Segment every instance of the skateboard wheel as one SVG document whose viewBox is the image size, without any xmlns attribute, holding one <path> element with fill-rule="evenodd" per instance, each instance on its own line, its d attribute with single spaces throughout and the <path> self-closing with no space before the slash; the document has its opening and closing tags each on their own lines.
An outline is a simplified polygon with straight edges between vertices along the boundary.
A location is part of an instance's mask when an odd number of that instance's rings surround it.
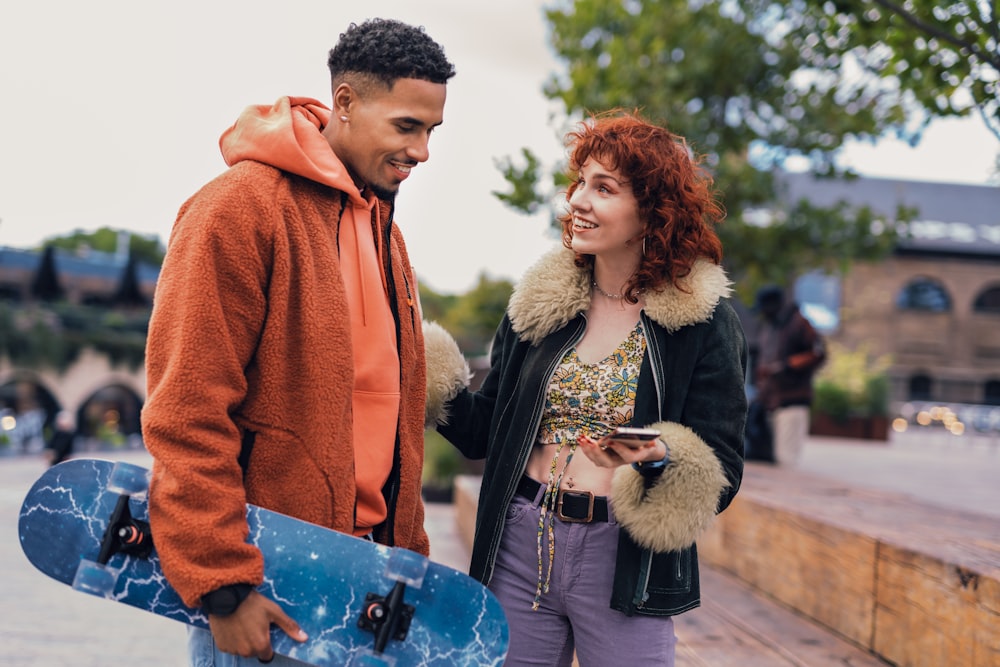
<svg viewBox="0 0 1000 667">
<path fill-rule="evenodd" d="M 76 572 L 72 586 L 76 590 L 100 597 L 111 598 L 117 581 L 118 573 L 96 562 L 82 559 Z"/>
<path fill-rule="evenodd" d="M 401 548 L 393 548 L 392 552 L 389 557 L 385 572 L 386 576 L 393 580 L 400 581 L 413 588 L 420 589 L 425 575 L 429 566 L 429 562 L 427 558 L 415 552 Z"/>
<path fill-rule="evenodd" d="M 148 472 L 144 467 L 120 461 L 115 463 L 111 471 L 108 482 L 108 490 L 113 493 L 131 496 L 143 494 L 147 491 L 149 483 Z"/>
</svg>

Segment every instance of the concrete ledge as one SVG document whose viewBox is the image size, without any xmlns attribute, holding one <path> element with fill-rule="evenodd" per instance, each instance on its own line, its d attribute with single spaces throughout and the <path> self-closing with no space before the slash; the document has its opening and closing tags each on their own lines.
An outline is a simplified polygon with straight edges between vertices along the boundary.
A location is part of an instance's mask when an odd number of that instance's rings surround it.
<svg viewBox="0 0 1000 667">
<path fill-rule="evenodd" d="M 733 503 L 698 544 L 700 560 L 731 573 L 758 590 L 894 664 L 921 667 L 1000 667 L 1000 523 L 993 518 L 919 503 L 900 495 L 850 487 L 842 483 L 797 471 L 748 462 L 743 486 Z"/>
</svg>

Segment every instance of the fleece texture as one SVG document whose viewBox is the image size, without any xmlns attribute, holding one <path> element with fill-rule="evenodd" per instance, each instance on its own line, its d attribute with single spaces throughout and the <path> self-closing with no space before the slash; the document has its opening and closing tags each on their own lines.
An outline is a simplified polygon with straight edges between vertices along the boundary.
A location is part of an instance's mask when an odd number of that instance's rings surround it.
<svg viewBox="0 0 1000 667">
<path fill-rule="evenodd" d="M 527 271 L 512 293 L 508 308 L 513 329 L 523 339 L 536 345 L 547 336 L 566 325 L 569 321 L 588 308 L 591 296 L 591 276 L 574 265 L 575 254 L 570 250 L 560 247 L 551 251 Z M 684 290 L 669 285 L 644 295 L 646 314 L 669 332 L 710 319 L 720 300 L 731 294 L 731 282 L 721 267 L 704 259 L 695 262 L 689 275 L 680 280 Z"/>
<path fill-rule="evenodd" d="M 398 323 L 398 418 L 390 423 L 388 448 L 392 469 L 384 494 L 389 519 L 375 530 L 377 540 L 428 554 L 420 487 L 423 453 L 425 362 L 413 273 L 400 232 L 392 225 L 390 204 L 364 199 L 319 133 L 328 114 L 313 101 L 304 107 L 285 98 L 275 105 L 272 122 L 311 151 L 327 151 L 296 174 L 279 149 L 227 156 L 234 164 L 186 202 L 177 216 L 158 283 L 147 343 L 148 399 L 143 411 L 143 436 L 154 459 L 150 496 L 150 516 L 165 574 L 187 604 L 197 606 L 202 595 L 228 583 L 261 584 L 263 567 L 260 551 L 246 543 L 245 503 L 251 503 L 346 533 L 355 532 L 358 495 L 355 448 L 372 445 L 354 441 L 355 347 L 359 342 L 352 324 L 352 308 L 337 246 L 339 221 L 375 226 L 375 238 L 386 239 L 382 263 L 390 306 Z M 281 152 L 280 168 L 261 161 Z M 237 460 L 249 450 L 251 455 L 245 471 Z M 327 167 L 325 177 L 311 171 L 318 162 Z"/>
<path fill-rule="evenodd" d="M 454 398 L 462 388 L 468 387 L 471 379 L 471 372 L 468 364 L 454 338 L 438 323 L 425 321 L 422 326 L 424 338 L 427 369 L 427 391 L 425 424 L 428 428 L 447 423 L 448 413 L 448 402 Z"/>
<path fill-rule="evenodd" d="M 721 493 L 729 484 L 721 465 L 709 446 L 690 429 L 678 423 L 658 422 L 649 426 L 660 431 L 662 441 L 669 444 L 670 465 L 658 482 L 647 488 L 646 480 L 629 466 L 621 466 L 615 473 L 612 485 L 612 501 L 617 521 L 639 545 L 655 552 L 667 552 L 689 547 L 713 522 Z"/>
</svg>

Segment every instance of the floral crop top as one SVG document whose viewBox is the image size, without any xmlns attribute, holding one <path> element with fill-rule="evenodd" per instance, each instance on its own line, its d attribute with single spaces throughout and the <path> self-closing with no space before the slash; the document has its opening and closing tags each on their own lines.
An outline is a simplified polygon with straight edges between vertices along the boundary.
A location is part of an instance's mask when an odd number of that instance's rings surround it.
<svg viewBox="0 0 1000 667">
<path fill-rule="evenodd" d="M 544 444 L 575 442 L 578 435 L 584 434 L 597 439 L 606 435 L 617 426 L 627 425 L 632 421 L 638 376 L 646 345 L 641 320 L 614 352 L 603 360 L 594 364 L 586 364 L 580 361 L 574 347 L 565 354 L 549 383 L 537 441 Z"/>
</svg>

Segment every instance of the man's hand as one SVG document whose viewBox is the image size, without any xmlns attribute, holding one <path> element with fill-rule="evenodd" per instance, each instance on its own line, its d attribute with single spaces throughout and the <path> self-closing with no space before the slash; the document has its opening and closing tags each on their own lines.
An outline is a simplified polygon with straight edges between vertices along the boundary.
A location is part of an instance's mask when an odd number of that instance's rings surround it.
<svg viewBox="0 0 1000 667">
<path fill-rule="evenodd" d="M 216 645 L 221 651 L 247 658 L 255 657 L 265 663 L 273 659 L 274 654 L 270 640 L 270 625 L 275 624 L 296 641 L 303 642 L 308 638 L 296 622 L 287 615 L 278 604 L 255 591 L 251 591 L 249 595 L 232 614 L 224 617 L 209 615 L 209 623 Z"/>
</svg>

